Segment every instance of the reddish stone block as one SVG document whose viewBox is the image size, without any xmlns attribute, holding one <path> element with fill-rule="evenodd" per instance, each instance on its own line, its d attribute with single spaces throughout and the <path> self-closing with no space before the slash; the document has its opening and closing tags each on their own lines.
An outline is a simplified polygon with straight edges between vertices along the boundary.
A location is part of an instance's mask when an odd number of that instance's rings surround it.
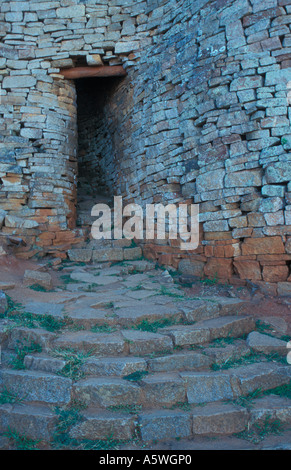
<svg viewBox="0 0 291 470">
<path fill-rule="evenodd" d="M 233 273 L 233 264 L 231 259 L 219 258 L 212 258 L 207 261 L 207 262 L 204 269 L 204 273 L 206 277 L 216 277 L 219 279 L 227 279 L 231 277 Z"/>
<path fill-rule="evenodd" d="M 160 254 L 158 258 L 159 263 L 163 265 L 173 266 L 173 254 Z"/>
<path fill-rule="evenodd" d="M 224 257 L 224 247 L 222 246 L 215 246 L 214 249 L 214 256 L 220 258 L 220 257 Z"/>
<path fill-rule="evenodd" d="M 206 245 L 204 249 L 204 252 L 206 257 L 210 257 L 214 256 L 214 247 L 209 245 Z"/>
<path fill-rule="evenodd" d="M 153 245 L 145 245 L 143 248 L 143 253 L 146 259 L 147 259 L 151 260 L 156 261 L 158 257 Z"/>
<path fill-rule="evenodd" d="M 257 280 L 261 280 L 262 279 L 260 263 L 256 261 L 249 260 L 243 261 L 239 261 L 235 260 L 234 263 L 234 267 L 241 279 Z"/>
<path fill-rule="evenodd" d="M 264 266 L 263 269 L 263 280 L 267 282 L 283 282 L 287 280 L 289 273 L 289 271 L 288 266 L 284 265 L 286 266 Z"/>
<path fill-rule="evenodd" d="M 205 232 L 204 235 L 204 239 L 208 241 L 211 240 L 221 240 L 232 239 L 232 233 L 230 232 Z"/>
<path fill-rule="evenodd" d="M 243 255 L 256 254 L 280 254 L 285 252 L 284 245 L 280 236 L 273 236 L 275 237 L 253 238 L 248 238 L 243 242 L 241 247 Z"/>
</svg>

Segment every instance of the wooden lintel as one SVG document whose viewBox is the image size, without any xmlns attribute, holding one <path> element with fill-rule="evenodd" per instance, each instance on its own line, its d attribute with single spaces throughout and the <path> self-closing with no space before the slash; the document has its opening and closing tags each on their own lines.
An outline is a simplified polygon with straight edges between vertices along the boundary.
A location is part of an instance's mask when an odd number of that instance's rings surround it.
<svg viewBox="0 0 291 470">
<path fill-rule="evenodd" d="M 69 79 L 74 79 L 94 77 L 119 77 L 128 75 L 122 66 L 91 66 L 93 67 L 87 66 L 89 67 L 79 67 L 64 69 L 60 69 L 60 74 L 64 76 L 64 78 Z"/>
</svg>

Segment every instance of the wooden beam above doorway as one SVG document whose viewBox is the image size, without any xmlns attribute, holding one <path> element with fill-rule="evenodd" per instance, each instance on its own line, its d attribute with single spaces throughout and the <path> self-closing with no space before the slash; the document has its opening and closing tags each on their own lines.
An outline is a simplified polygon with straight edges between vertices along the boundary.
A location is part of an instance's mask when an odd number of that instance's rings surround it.
<svg viewBox="0 0 291 470">
<path fill-rule="evenodd" d="M 60 70 L 60 74 L 64 76 L 64 78 L 69 79 L 76 79 L 94 77 L 119 77 L 126 76 L 127 73 L 122 66 L 91 66 L 85 67 L 78 67 L 63 69 Z"/>
</svg>

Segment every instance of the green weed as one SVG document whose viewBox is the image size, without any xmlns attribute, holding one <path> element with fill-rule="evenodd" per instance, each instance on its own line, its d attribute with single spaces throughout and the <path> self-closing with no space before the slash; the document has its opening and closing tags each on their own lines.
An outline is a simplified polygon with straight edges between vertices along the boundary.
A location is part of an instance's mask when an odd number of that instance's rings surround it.
<svg viewBox="0 0 291 470">
<path fill-rule="evenodd" d="M 243 431 L 239 433 L 235 433 L 234 436 L 247 440 L 255 444 L 259 444 L 264 438 L 272 434 L 280 434 L 282 430 L 283 424 L 277 419 L 273 419 L 270 414 L 263 420 L 265 421 L 255 423 L 250 429 Z"/>
<path fill-rule="evenodd" d="M 158 329 L 167 327 L 173 325 L 177 324 L 178 320 L 171 318 L 165 318 L 150 322 L 146 319 L 147 320 L 143 320 L 139 323 L 131 327 L 134 329 L 137 329 L 143 331 L 153 332 L 157 332 Z"/>
<path fill-rule="evenodd" d="M 121 377 L 125 380 L 136 382 L 137 382 L 143 379 L 149 373 L 146 371 L 137 371 L 131 374 Z"/>
<path fill-rule="evenodd" d="M 5 436 L 12 441 L 15 446 L 17 450 L 37 450 L 37 446 L 41 440 L 36 440 L 29 438 L 24 435 L 22 435 L 15 430 L 9 427 L 7 432 L 4 433 Z"/>
<path fill-rule="evenodd" d="M 115 328 L 112 326 L 106 323 L 105 323 L 101 325 L 94 325 L 91 329 L 92 332 L 99 333 L 111 333 L 117 330 L 117 328 Z"/>
<path fill-rule="evenodd" d="M 16 394 L 11 391 L 9 391 L 6 387 L 1 391 L 0 396 L 0 405 L 8 403 L 14 404 L 21 403 L 23 400 L 23 398 L 21 398 Z"/>
<path fill-rule="evenodd" d="M 93 350 L 86 353 L 83 353 L 70 348 L 64 348 L 62 349 L 57 349 L 52 351 L 51 354 L 55 357 L 63 359 L 66 363 L 64 367 L 58 372 L 58 374 L 71 379 L 75 381 L 79 380 L 84 377 L 84 372 L 80 369 L 85 360 L 93 354 Z"/>
<path fill-rule="evenodd" d="M 13 369 L 22 370 L 20 369 L 25 369 L 24 360 L 25 356 L 28 354 L 42 351 L 42 346 L 37 343 L 31 340 L 30 344 L 29 344 L 25 346 L 19 342 L 20 346 L 16 348 L 17 357 L 12 360 L 11 365 Z"/>
</svg>

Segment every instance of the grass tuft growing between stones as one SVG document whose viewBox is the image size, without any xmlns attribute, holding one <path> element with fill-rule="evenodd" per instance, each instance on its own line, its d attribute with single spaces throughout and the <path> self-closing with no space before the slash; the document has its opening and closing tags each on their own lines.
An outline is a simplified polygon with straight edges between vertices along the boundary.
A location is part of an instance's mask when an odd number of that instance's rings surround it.
<svg viewBox="0 0 291 470">
<path fill-rule="evenodd" d="M 79 440 L 71 437 L 70 432 L 74 426 L 83 421 L 84 418 L 80 412 L 87 407 L 83 402 L 73 401 L 71 404 L 64 407 L 56 407 L 55 409 L 58 419 L 54 433 L 52 446 L 56 449 L 61 450 L 67 449 L 70 450 L 118 450 L 119 446 L 128 442 L 127 440 L 120 440 L 114 439 L 111 435 L 103 439 L 92 440 L 86 439 Z"/>
<path fill-rule="evenodd" d="M 25 346 L 24 345 L 19 343 L 21 345 L 16 347 L 16 357 L 11 361 L 11 365 L 13 369 L 20 370 L 25 369 L 24 360 L 25 356 L 28 354 L 42 351 L 42 346 L 37 343 L 33 341 L 30 342 L 30 343 Z"/>
<path fill-rule="evenodd" d="M 262 391 L 261 388 L 257 388 L 252 392 L 245 396 L 242 396 L 230 401 L 234 404 L 248 408 L 251 408 L 253 405 L 253 400 L 260 398 L 267 395 L 276 395 L 281 397 L 285 397 L 289 399 L 291 399 L 291 379 L 290 382 L 286 384 L 270 389 Z"/>
<path fill-rule="evenodd" d="M 51 315 L 41 315 L 35 314 L 25 311 L 23 305 L 20 303 L 15 302 L 7 295 L 8 304 L 8 308 L 5 314 L 1 314 L 1 318 L 6 318 L 10 320 L 14 323 L 10 325 L 9 324 L 8 329 L 12 329 L 14 327 L 23 327 L 32 329 L 37 328 L 43 328 L 51 332 L 59 331 L 60 330 L 69 324 L 70 320 L 57 318 Z"/>
<path fill-rule="evenodd" d="M 255 423 L 251 428 L 235 434 L 233 435 L 236 437 L 247 440 L 255 444 L 258 444 L 266 437 L 273 434 L 280 434 L 282 431 L 283 425 L 280 420 L 272 418 L 270 414 L 261 422 Z"/>
<path fill-rule="evenodd" d="M 69 406 L 61 407 L 56 407 L 54 410 L 58 418 L 58 419 L 53 437 L 53 447 L 59 449 L 64 448 L 71 448 L 76 447 L 79 445 L 78 441 L 70 437 L 70 431 L 72 427 L 83 420 L 83 417 L 80 412 L 85 409 L 85 405 L 80 402 L 72 402 Z"/>
<path fill-rule="evenodd" d="M 37 284 L 34 284 L 28 287 L 31 289 L 35 291 L 42 292 L 53 292 L 53 289 L 47 289 L 43 286 L 40 286 L 42 285 L 35 283 Z"/>
<path fill-rule="evenodd" d="M 121 377 L 125 380 L 132 381 L 132 382 L 136 382 L 141 381 L 144 377 L 148 375 L 148 372 L 146 371 L 136 371 L 128 375 Z"/>
<path fill-rule="evenodd" d="M 263 362 L 277 362 L 285 364 L 287 359 L 276 352 L 268 354 L 260 353 L 253 353 L 234 360 L 231 358 L 227 359 L 224 363 L 213 363 L 210 368 L 215 371 L 225 369 L 233 368 L 254 363 L 265 361 Z"/>
<path fill-rule="evenodd" d="M 133 414 L 137 414 L 142 411 L 142 405 L 130 404 L 124 404 L 122 405 L 112 405 L 107 407 L 108 410 L 113 412 L 124 413 Z"/>
<path fill-rule="evenodd" d="M 290 382 L 287 384 L 282 385 L 269 390 L 264 391 L 263 394 L 266 395 L 273 394 L 277 395 L 281 397 L 285 397 L 291 399 L 291 379 Z"/>
<path fill-rule="evenodd" d="M 261 397 L 263 392 L 262 393 L 261 388 L 257 388 L 259 389 L 256 389 L 252 392 L 245 396 L 240 396 L 237 398 L 231 401 L 233 404 L 247 408 L 251 408 L 253 405 L 253 400 L 254 400 Z"/>
<path fill-rule="evenodd" d="M 180 299 L 180 300 L 185 298 L 184 294 L 179 294 L 175 292 L 172 292 L 167 286 L 163 285 L 161 285 L 159 293 L 159 295 L 168 296 L 173 298 Z"/>
<path fill-rule="evenodd" d="M 63 359 L 66 363 L 64 367 L 57 374 L 71 379 L 77 381 L 84 377 L 84 373 L 81 368 L 86 359 L 92 355 L 95 351 L 91 351 L 84 353 L 68 348 L 62 349 L 56 349 L 51 351 L 51 355 L 55 357 Z"/>
<path fill-rule="evenodd" d="M 164 318 L 151 322 L 146 319 L 141 321 L 141 322 L 131 327 L 134 329 L 137 329 L 143 331 L 151 332 L 155 333 L 158 329 L 163 328 L 170 326 L 172 326 L 178 323 L 178 320 L 173 318 Z"/>
<path fill-rule="evenodd" d="M 215 275 L 211 278 L 200 279 L 200 282 L 203 284 L 210 286 L 210 285 L 214 285 L 218 283 L 218 277 L 216 272 Z"/>
<path fill-rule="evenodd" d="M 19 404 L 23 402 L 23 398 L 20 397 L 16 394 L 9 390 L 5 387 L 0 393 L 0 405 L 9 403 L 12 404 Z"/>
<path fill-rule="evenodd" d="M 104 323 L 104 324 L 97 325 L 99 324 L 93 326 L 91 329 L 92 332 L 97 333 L 107 333 L 109 334 L 117 330 L 118 329 L 112 326 L 107 323 Z"/>
<path fill-rule="evenodd" d="M 15 446 L 16 450 L 39 450 L 37 446 L 41 441 L 42 440 L 36 440 L 26 437 L 26 436 L 19 433 L 15 430 L 9 427 L 7 432 L 4 433 L 4 437 L 5 436 L 10 440 L 11 440 L 13 445 Z"/>
</svg>

